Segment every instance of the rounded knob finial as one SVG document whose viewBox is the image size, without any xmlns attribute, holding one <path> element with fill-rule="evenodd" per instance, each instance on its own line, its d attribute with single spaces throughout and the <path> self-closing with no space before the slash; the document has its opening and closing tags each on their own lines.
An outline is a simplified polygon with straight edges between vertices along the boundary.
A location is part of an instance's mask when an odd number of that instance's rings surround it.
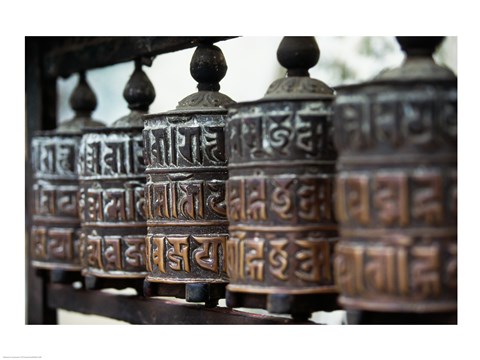
<svg viewBox="0 0 480 360">
<path fill-rule="evenodd" d="M 298 76 L 309 76 L 308 69 L 316 65 L 320 57 L 320 50 L 314 37 L 289 37 L 287 36 L 282 39 L 277 51 L 277 58 L 280 64 L 287 69 L 287 77 Z"/>
<path fill-rule="evenodd" d="M 156 96 L 154 87 L 150 80 L 142 69 L 141 59 L 135 59 L 135 69 L 127 83 L 123 91 L 123 95 L 128 104 L 129 109 L 146 112 L 148 111 L 149 107 L 153 102 Z"/>
<path fill-rule="evenodd" d="M 227 64 L 223 53 L 219 47 L 209 43 L 201 43 L 196 49 L 193 55 L 190 65 L 190 72 L 192 76 L 198 83 L 197 87 L 199 91 L 220 91 L 220 86 L 219 82 L 223 79 L 227 71 Z"/>
<path fill-rule="evenodd" d="M 72 93 L 69 99 L 70 106 L 76 113 L 76 115 L 89 116 L 95 109 L 97 105 L 97 100 L 95 94 L 86 80 L 86 76 L 84 71 L 79 72 L 79 79 L 78 83 L 76 87 Z"/>
<path fill-rule="evenodd" d="M 395 38 L 400 45 L 402 50 L 406 53 L 407 57 L 414 56 L 432 56 L 436 49 L 443 41 L 444 37 L 424 36 L 426 37 L 403 37 L 399 36 Z"/>
</svg>

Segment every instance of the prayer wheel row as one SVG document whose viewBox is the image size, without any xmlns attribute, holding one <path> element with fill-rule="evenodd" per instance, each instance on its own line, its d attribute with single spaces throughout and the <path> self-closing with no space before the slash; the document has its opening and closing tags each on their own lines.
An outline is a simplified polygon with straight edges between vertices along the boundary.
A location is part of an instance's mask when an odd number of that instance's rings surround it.
<svg viewBox="0 0 480 360">
<path fill-rule="evenodd" d="M 277 52 L 278 61 L 287 69 L 287 76 L 272 83 L 262 100 L 238 103 L 218 91 L 228 68 L 220 49 L 206 40 L 196 49 L 189 68 L 198 85 L 198 91 L 180 101 L 176 109 L 160 114 L 146 114 L 156 95 L 139 58 L 123 94 L 132 112 L 109 127 L 101 127 L 89 117 L 97 104 L 83 73 L 70 101 L 78 116 L 53 132 L 39 134 L 32 140 L 35 206 L 31 236 L 31 265 L 40 268 L 82 272 L 87 289 L 134 287 L 146 296 L 174 296 L 213 307 L 224 296 L 228 307 L 261 307 L 273 313 L 288 313 L 297 319 L 308 318 L 313 311 L 340 309 L 400 313 L 432 313 L 455 312 L 457 295 L 456 121 L 457 103 L 456 76 L 449 70 L 434 63 L 432 54 L 443 38 L 397 38 L 407 57 L 399 68 L 385 71 L 368 83 L 340 87 L 334 90 L 321 81 L 309 77 L 308 70 L 316 64 L 321 54 L 313 37 L 284 37 Z"/>
</svg>

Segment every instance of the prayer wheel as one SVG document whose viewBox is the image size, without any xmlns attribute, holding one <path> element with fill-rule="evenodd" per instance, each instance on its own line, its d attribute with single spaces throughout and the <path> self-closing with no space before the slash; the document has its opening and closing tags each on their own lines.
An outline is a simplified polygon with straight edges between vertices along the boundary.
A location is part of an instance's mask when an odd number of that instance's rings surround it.
<svg viewBox="0 0 480 360">
<path fill-rule="evenodd" d="M 457 79 L 452 71 L 435 63 L 431 55 L 444 38 L 440 37 L 397 37 L 406 57 L 401 67 L 382 72 L 371 81 L 339 88 L 334 108 L 335 143 L 339 153 L 336 187 L 336 213 L 339 224 L 341 239 L 336 249 L 335 262 L 336 281 L 340 292 L 339 302 L 346 310 L 393 314 L 456 314 L 457 302 Z"/>
<path fill-rule="evenodd" d="M 206 306 L 215 306 L 220 298 L 224 297 L 227 278 L 225 258 L 226 244 L 228 236 L 228 222 L 226 217 L 225 184 L 228 176 L 224 129 L 227 116 L 226 106 L 233 103 L 232 99 L 219 92 L 221 79 L 225 76 L 227 69 L 226 61 L 220 48 L 206 41 L 195 49 L 190 65 L 191 76 L 198 82 L 198 91 L 181 100 L 175 110 L 144 116 L 145 125 L 143 133 L 144 138 L 147 181 L 145 190 L 148 233 L 146 238 L 147 276 L 145 282 L 144 293 L 149 296 L 159 295 L 183 298 L 190 302 L 204 302 Z"/>
<path fill-rule="evenodd" d="M 86 129 L 82 138 L 80 152 L 80 192 L 79 209 L 83 233 L 82 240 L 83 273 L 87 289 L 110 287 L 118 288 L 132 287 L 141 292 L 146 271 L 145 266 L 145 247 L 144 243 L 146 228 L 144 190 L 145 182 L 142 133 L 143 127 L 142 115 L 146 113 L 155 96 L 154 87 L 142 69 L 142 62 L 137 58 L 134 71 L 125 87 L 123 94 L 129 105 L 131 112 L 104 129 Z"/>
<path fill-rule="evenodd" d="M 284 37 L 280 44 L 277 53 L 278 60 L 287 70 L 287 76 L 272 83 L 264 97 L 257 101 L 239 103 L 229 107 L 226 137 L 229 160 L 229 176 L 227 184 L 227 211 L 229 222 L 229 239 L 227 243 L 227 260 L 230 282 L 227 288 L 227 306 L 264 308 L 273 313 L 290 313 L 294 318 L 307 319 L 313 311 L 337 309 L 333 269 L 333 252 L 337 237 L 337 225 L 334 217 L 332 196 L 333 192 L 336 152 L 333 146 L 331 114 L 331 104 L 334 99 L 334 91 L 323 82 L 309 77 L 308 69 L 316 64 L 321 54 L 314 37 Z"/>
<path fill-rule="evenodd" d="M 73 118 L 63 123 L 55 130 L 37 132 L 32 140 L 33 193 L 34 201 L 31 234 L 31 252 L 32 266 L 39 269 L 48 269 L 58 274 L 74 272 L 80 272 L 81 266 L 79 246 L 80 240 L 80 220 L 77 207 L 79 182 L 77 168 L 78 154 L 81 136 L 81 130 L 85 127 L 103 127 L 103 124 L 91 118 L 91 114 L 96 107 L 97 103 L 95 95 L 87 83 L 85 73 L 81 72 L 79 76 L 79 81 L 70 98 L 70 104 L 75 113 Z"/>
</svg>

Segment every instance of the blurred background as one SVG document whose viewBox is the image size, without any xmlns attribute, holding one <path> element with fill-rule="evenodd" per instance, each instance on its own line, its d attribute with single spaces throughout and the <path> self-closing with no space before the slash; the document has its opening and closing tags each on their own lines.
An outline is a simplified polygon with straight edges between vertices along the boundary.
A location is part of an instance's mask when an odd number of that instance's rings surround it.
<svg viewBox="0 0 480 360">
<path fill-rule="evenodd" d="M 317 65 L 310 70 L 310 77 L 321 80 L 332 87 L 366 81 L 377 75 L 381 70 L 399 66 L 405 57 L 394 37 L 316 37 L 320 50 L 320 59 Z M 232 39 L 217 43 L 224 53 L 228 67 L 227 74 L 221 82 L 221 92 L 238 102 L 260 99 L 274 80 L 285 76 L 286 70 L 277 63 L 276 52 L 282 37 L 254 37 L 250 36 Z M 155 87 L 156 97 L 150 108 L 150 113 L 157 113 L 174 109 L 179 101 L 188 95 L 197 91 L 195 80 L 190 76 L 189 65 L 195 48 L 184 50 L 155 57 L 151 67 L 143 67 Z M 126 102 L 123 97 L 123 90 L 134 68 L 134 63 L 130 62 L 88 71 L 87 79 L 97 96 L 98 106 L 92 116 L 108 125 L 129 112 Z M 77 83 L 77 75 L 73 75 L 66 79 L 59 79 L 57 83 L 58 104 L 57 115 L 60 123 L 74 116 L 68 102 L 70 95 Z M 447 37 L 433 56 L 438 63 L 448 67 L 457 73 L 457 37 Z M 127 324 L 122 322 L 97 316 L 82 315 L 60 310 L 58 316 L 59 324 Z M 314 314 L 311 320 L 321 323 L 338 324 L 345 322 L 345 314 L 342 310 L 329 313 L 319 312 Z M 104 290 L 126 295 L 133 294 L 133 290 L 126 289 L 120 292 L 112 290 Z M 258 313 L 267 313 L 258 309 Z M 219 304 L 224 307 L 224 300 Z"/>
<path fill-rule="evenodd" d="M 402 51 L 393 37 L 316 37 L 321 52 L 318 64 L 310 70 L 310 77 L 321 80 L 331 87 L 365 81 L 375 76 L 383 69 L 399 66 L 404 58 Z M 217 43 L 224 53 L 228 67 L 227 74 L 220 84 L 222 92 L 238 102 L 255 100 L 262 97 L 269 86 L 274 80 L 285 76 L 285 69 L 277 62 L 276 51 L 282 37 L 256 37 L 249 36 L 222 41 Z M 142 67 L 155 87 L 156 97 L 150 108 L 151 114 L 174 109 L 179 101 L 188 95 L 197 91 L 195 80 L 190 76 L 189 65 L 195 48 L 162 55 L 155 58 L 151 67 Z M 98 105 L 92 116 L 108 125 L 129 112 L 126 102 L 123 97 L 123 90 L 134 68 L 134 63 L 130 62 L 88 71 L 87 78 L 97 97 Z M 77 82 L 77 75 L 73 75 L 66 79 L 59 79 L 57 85 L 58 95 L 58 118 L 60 123 L 74 116 L 68 102 L 69 97 Z M 434 56 L 437 62 L 446 66 L 457 72 L 457 37 L 446 37 Z"/>
</svg>

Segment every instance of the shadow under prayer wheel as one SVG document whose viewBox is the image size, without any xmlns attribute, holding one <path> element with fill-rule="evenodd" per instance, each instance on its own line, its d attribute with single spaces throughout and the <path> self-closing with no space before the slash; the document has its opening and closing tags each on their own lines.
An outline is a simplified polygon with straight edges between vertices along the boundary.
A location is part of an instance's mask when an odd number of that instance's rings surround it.
<svg viewBox="0 0 480 360">
<path fill-rule="evenodd" d="M 334 99 L 334 91 L 321 81 L 309 77 L 308 70 L 317 63 L 320 53 L 314 37 L 285 37 L 279 45 L 277 56 L 280 63 L 288 69 L 286 78 L 276 80 L 269 88 L 264 98 L 254 102 L 243 102 L 229 107 L 229 118 L 227 124 L 227 141 L 229 177 L 227 184 L 227 211 L 229 222 L 229 239 L 227 243 L 227 263 L 230 282 L 227 288 L 227 306 L 264 308 L 273 313 L 290 313 L 294 318 L 307 319 L 313 311 L 323 310 L 327 311 L 337 309 L 333 269 L 333 252 L 337 237 L 337 226 L 334 218 L 332 197 L 336 155 L 333 145 L 331 117 L 331 104 Z"/>
<path fill-rule="evenodd" d="M 382 321 L 387 321 L 389 313 L 417 314 L 450 313 L 456 318 L 457 300 L 457 78 L 450 70 L 435 64 L 432 58 L 433 51 L 442 41 L 442 37 L 397 37 L 407 56 L 401 67 L 383 72 L 370 82 L 339 88 L 334 108 L 335 143 L 339 152 L 338 175 L 336 182 L 336 215 L 339 222 L 341 239 L 336 249 L 335 264 L 336 281 L 340 292 L 339 302 L 346 310 L 387 313 Z M 373 313 L 364 318 L 377 319 L 381 319 Z M 398 316 L 391 318 L 394 323 L 400 321 Z M 422 321 L 419 316 L 411 321 Z"/>
<path fill-rule="evenodd" d="M 96 106 L 96 99 L 86 80 L 85 73 L 79 73 L 79 81 L 70 98 L 71 107 L 76 111 L 74 118 L 61 124 L 56 130 L 37 132 L 32 139 L 33 194 L 34 200 L 31 234 L 31 252 L 32 266 L 36 268 L 52 270 L 51 280 L 57 282 L 69 281 L 67 275 L 69 279 L 78 278 L 73 274 L 81 271 L 80 250 L 80 221 L 77 207 L 79 183 L 77 168 L 78 154 L 81 136 L 81 131 L 85 126 L 94 127 L 103 127 L 103 123 L 93 120 L 90 116 Z"/>
<path fill-rule="evenodd" d="M 154 87 L 141 68 L 141 60 L 135 60 L 135 69 L 124 90 L 124 96 L 128 103 L 131 113 L 114 122 L 112 127 L 97 130 L 93 129 L 84 130 L 80 151 L 80 198 L 79 205 L 82 228 L 82 247 L 83 273 L 87 289 L 98 289 L 107 287 L 120 288 L 131 287 L 141 293 L 146 272 L 145 265 L 145 244 L 146 224 L 144 190 L 145 182 L 142 133 L 143 127 L 142 115 L 146 113 L 155 96 Z"/>
<path fill-rule="evenodd" d="M 176 109 L 163 113 L 144 116 L 144 136 L 147 182 L 145 189 L 148 231 L 146 239 L 147 274 L 143 292 L 147 296 L 174 296 L 190 302 L 204 302 L 206 306 L 216 306 L 219 299 L 224 297 L 227 279 L 225 259 L 226 242 L 228 237 L 228 222 L 226 217 L 225 184 L 228 177 L 224 130 L 227 114 L 225 106 L 234 103 L 229 97 L 219 92 L 219 82 L 226 75 L 227 67 L 222 51 L 216 46 L 206 42 L 198 46 L 191 60 L 190 71 L 193 78 L 199 82 L 197 92 L 181 100 Z"/>
</svg>

